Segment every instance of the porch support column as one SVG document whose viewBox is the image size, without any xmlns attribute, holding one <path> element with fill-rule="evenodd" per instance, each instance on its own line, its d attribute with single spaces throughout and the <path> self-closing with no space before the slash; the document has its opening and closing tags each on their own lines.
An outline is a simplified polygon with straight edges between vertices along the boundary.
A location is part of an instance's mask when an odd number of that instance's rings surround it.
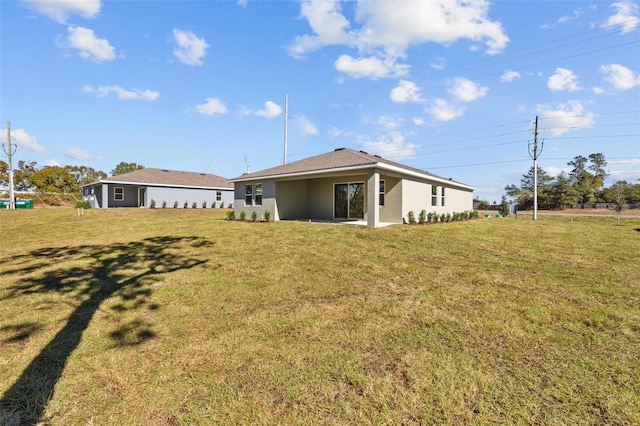
<svg viewBox="0 0 640 426">
<path fill-rule="evenodd" d="M 380 214 L 379 205 L 379 194 L 380 176 L 378 171 L 375 169 L 368 172 L 367 183 L 367 226 L 375 228 L 379 226 L 379 218 Z"/>
<path fill-rule="evenodd" d="M 108 188 L 108 184 L 102 184 L 101 188 L 102 192 L 102 208 L 107 209 L 109 206 L 109 199 L 108 195 L 109 193 Z"/>
</svg>

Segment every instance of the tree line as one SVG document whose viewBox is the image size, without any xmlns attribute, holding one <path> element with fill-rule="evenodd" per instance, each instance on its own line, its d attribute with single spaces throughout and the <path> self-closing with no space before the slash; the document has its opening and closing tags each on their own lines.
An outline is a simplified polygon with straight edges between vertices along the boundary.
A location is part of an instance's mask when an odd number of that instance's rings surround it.
<svg viewBox="0 0 640 426">
<path fill-rule="evenodd" d="M 538 208 L 555 209 L 563 209 L 569 206 L 578 204 L 605 203 L 617 204 L 624 203 L 640 203 L 640 184 L 634 184 L 623 181 L 619 181 L 608 187 L 604 187 L 604 181 L 609 175 L 605 168 L 607 164 L 605 156 L 601 153 L 594 153 L 586 157 L 579 155 L 567 163 L 573 169 L 568 173 L 562 172 L 555 177 L 550 176 L 546 171 L 538 167 Z M 522 178 L 519 186 L 512 184 L 505 187 L 505 196 L 522 208 L 528 209 L 533 208 L 534 169 L 533 165 Z"/>
<path fill-rule="evenodd" d="M 47 166 L 39 167 L 35 161 L 18 161 L 18 167 L 13 170 L 14 190 L 20 192 L 29 192 L 33 191 L 47 193 L 74 194 L 81 192 L 81 186 L 107 178 L 107 173 L 85 166 Z M 121 162 L 110 172 L 111 176 L 120 175 L 144 168 L 144 166 L 133 163 Z M 6 162 L 0 160 L 0 186 L 7 187 L 9 183 L 9 168 Z"/>
</svg>

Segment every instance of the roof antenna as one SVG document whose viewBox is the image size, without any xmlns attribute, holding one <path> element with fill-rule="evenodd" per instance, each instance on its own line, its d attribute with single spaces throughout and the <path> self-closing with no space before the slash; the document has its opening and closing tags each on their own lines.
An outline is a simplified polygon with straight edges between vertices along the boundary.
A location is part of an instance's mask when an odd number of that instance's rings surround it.
<svg viewBox="0 0 640 426">
<path fill-rule="evenodd" d="M 250 172 L 250 167 L 248 163 L 246 153 L 244 156 L 246 167 L 246 173 L 244 174 L 249 174 Z"/>
</svg>

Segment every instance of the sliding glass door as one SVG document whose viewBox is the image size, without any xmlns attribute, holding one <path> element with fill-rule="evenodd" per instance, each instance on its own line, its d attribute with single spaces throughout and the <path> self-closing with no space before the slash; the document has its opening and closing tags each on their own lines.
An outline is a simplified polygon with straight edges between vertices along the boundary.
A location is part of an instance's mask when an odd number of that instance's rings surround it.
<svg viewBox="0 0 640 426">
<path fill-rule="evenodd" d="M 363 181 L 358 183 L 347 183 L 335 184 L 334 189 L 334 219 L 364 219 L 364 185 Z"/>
</svg>

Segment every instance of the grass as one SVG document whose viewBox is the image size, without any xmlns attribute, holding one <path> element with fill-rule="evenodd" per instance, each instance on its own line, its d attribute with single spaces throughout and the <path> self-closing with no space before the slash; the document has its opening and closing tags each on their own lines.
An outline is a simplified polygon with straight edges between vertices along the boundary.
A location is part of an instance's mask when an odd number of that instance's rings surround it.
<svg viewBox="0 0 640 426">
<path fill-rule="evenodd" d="M 540 217 L 538 221 L 493 218 L 437 225 L 415 226 L 400 225 L 382 229 L 296 222 L 250 223 L 224 221 L 224 209 L 135 209 L 89 210 L 80 219 L 71 208 L 0 211 L 2 246 L 0 264 L 0 424 L 136 424 L 173 425 L 196 424 L 640 424 L 640 219 L 623 219 L 619 227 L 613 218 Z"/>
</svg>

